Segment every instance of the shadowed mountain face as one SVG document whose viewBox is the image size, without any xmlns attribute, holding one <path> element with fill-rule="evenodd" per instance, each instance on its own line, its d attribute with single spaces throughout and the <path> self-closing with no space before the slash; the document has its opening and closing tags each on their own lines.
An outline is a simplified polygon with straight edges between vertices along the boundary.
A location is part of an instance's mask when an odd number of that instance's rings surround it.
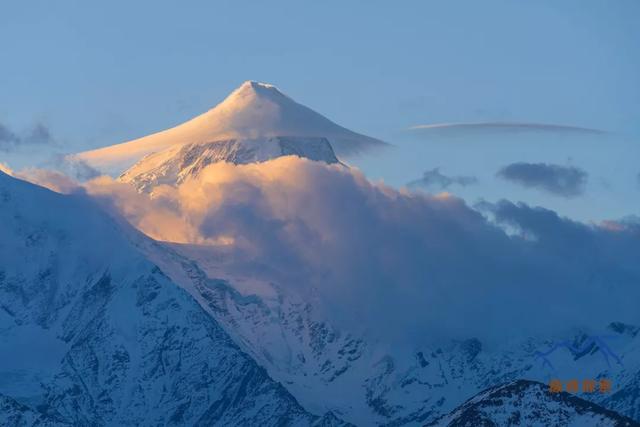
<svg viewBox="0 0 640 427">
<path fill-rule="evenodd" d="M 161 152 L 148 155 L 129 169 L 119 177 L 120 181 L 130 183 L 140 191 L 151 192 L 155 186 L 164 184 L 171 185 L 180 184 L 190 177 L 195 177 L 208 165 L 218 162 L 225 162 L 237 165 L 241 164 L 258 163 L 284 156 L 295 156 L 329 164 L 338 163 L 338 160 L 327 138 L 298 137 L 270 137 L 265 139 L 236 139 L 206 143 L 196 143 L 179 146 L 175 146 Z"/>
<path fill-rule="evenodd" d="M 339 156 L 348 156 L 376 147 L 385 145 L 382 141 L 353 132 L 334 123 L 323 116 L 296 102 L 269 84 L 247 81 L 229 95 L 224 101 L 205 113 L 173 128 L 125 143 L 85 152 L 73 156 L 101 170 L 120 173 L 149 154 L 158 153 L 171 148 L 191 144 L 207 144 L 218 142 L 224 145 L 233 140 L 235 145 L 241 143 L 259 150 L 277 152 L 279 142 L 272 138 L 287 137 L 289 147 L 292 141 L 296 142 L 296 154 L 315 151 L 320 139 L 327 140 Z M 267 148 L 253 147 L 257 144 L 265 144 Z M 320 149 L 327 151 L 326 147 Z"/>
<path fill-rule="evenodd" d="M 640 424 L 629 418 L 565 392 L 557 393 L 550 393 L 547 385 L 532 381 L 519 380 L 508 384 L 494 387 L 480 393 L 446 415 L 427 425 L 434 427 L 519 426 L 538 426 L 542 427 L 557 426 L 585 426 L 638 427 Z"/>
<path fill-rule="evenodd" d="M 341 425 L 340 421 L 331 415 L 321 418 L 305 411 L 291 395 L 236 345 L 223 330 L 188 293 L 176 285 L 157 267 L 140 254 L 131 240 L 145 239 L 134 231 L 115 223 L 83 196 L 63 196 L 15 179 L 0 172 L 0 339 L 4 349 L 0 354 L 0 421 L 6 425 L 85 425 L 89 426 L 118 425 Z"/>
<path fill-rule="evenodd" d="M 472 396 L 497 384 L 509 383 L 522 378 L 536 379 L 542 383 L 560 372 L 571 378 L 610 378 L 615 385 L 611 393 L 593 393 L 580 396 L 592 403 L 635 419 L 638 395 L 637 382 L 640 341 L 636 327 L 615 322 L 602 334 L 616 334 L 608 338 L 616 355 L 625 360 L 624 366 L 611 357 L 609 366 L 605 358 L 606 342 L 579 333 L 566 339 L 571 345 L 557 345 L 545 338 L 523 337 L 498 346 L 474 338 L 435 345 L 419 345 L 411 349 L 379 347 L 370 337 L 336 324 L 319 309 L 318 301 L 298 294 L 265 278 L 263 282 L 251 276 L 249 264 L 232 265 L 236 260 L 202 246 L 173 244 L 170 250 L 156 251 L 154 247 L 144 247 L 145 253 L 178 283 L 190 290 L 233 339 L 306 407 L 320 413 L 331 411 L 356 425 L 415 426 L 431 422 L 452 411 Z M 546 393 L 528 395 L 532 403 L 538 400 L 544 405 Z M 514 393 L 513 400 L 521 399 Z"/>
</svg>

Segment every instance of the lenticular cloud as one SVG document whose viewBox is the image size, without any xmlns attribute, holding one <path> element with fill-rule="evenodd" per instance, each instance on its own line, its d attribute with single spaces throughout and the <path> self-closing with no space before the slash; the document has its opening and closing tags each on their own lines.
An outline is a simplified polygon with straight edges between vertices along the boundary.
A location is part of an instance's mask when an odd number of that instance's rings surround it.
<svg viewBox="0 0 640 427">
<path fill-rule="evenodd" d="M 258 164 L 236 165 L 221 163 L 210 165 L 198 175 L 177 186 L 158 186 L 151 195 L 137 193 L 131 186 L 102 177 L 87 184 L 87 192 L 107 202 L 143 232 L 158 240 L 199 245 L 214 252 L 223 250 L 243 272 L 255 272 L 297 292 L 318 294 L 326 312 L 346 325 L 372 324 L 370 332 L 384 338 L 416 341 L 447 336 L 462 338 L 473 336 L 488 339 L 507 333 L 559 333 L 570 327 L 599 327 L 613 318 L 632 323 L 640 321 L 634 302 L 640 297 L 640 226 L 619 223 L 619 227 L 588 225 L 560 217 L 552 211 L 504 202 L 488 206 L 489 218 L 457 198 L 448 195 L 432 196 L 395 190 L 383 185 L 371 183 L 359 172 L 337 164 L 329 165 L 291 156 Z M 506 234 L 504 226 L 517 231 Z"/>
</svg>

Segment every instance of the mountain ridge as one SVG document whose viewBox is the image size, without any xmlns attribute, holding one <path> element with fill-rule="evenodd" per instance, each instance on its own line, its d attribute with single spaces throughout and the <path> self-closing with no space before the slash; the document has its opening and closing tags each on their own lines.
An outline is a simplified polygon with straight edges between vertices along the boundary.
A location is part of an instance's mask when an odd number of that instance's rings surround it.
<svg viewBox="0 0 640 427">
<path fill-rule="evenodd" d="M 550 393 L 547 385 L 535 381 L 525 380 L 518 380 L 513 382 L 492 387 L 479 393 L 449 413 L 424 426 L 427 427 L 471 427 L 483 425 L 538 426 L 539 427 L 580 425 L 606 427 L 639 427 L 640 423 L 620 414 L 566 392 Z"/>
<path fill-rule="evenodd" d="M 313 300 L 294 294 L 267 277 L 259 284 L 257 278 L 241 274 L 242 268 L 230 272 L 223 255 L 207 250 L 204 254 L 191 245 L 171 244 L 172 250 L 154 253 L 153 248 L 144 249 L 145 253 L 172 276 L 174 280 L 194 295 L 199 302 L 229 333 L 236 342 L 307 407 L 317 412 L 332 411 L 341 418 L 358 425 L 410 426 L 421 425 L 453 410 L 473 395 L 493 386 L 522 379 L 546 382 L 561 372 L 569 377 L 610 378 L 615 387 L 615 393 L 597 393 L 584 397 L 589 401 L 626 416 L 636 418 L 635 402 L 640 398 L 637 392 L 637 373 L 639 369 L 640 340 L 632 326 L 614 323 L 617 333 L 616 352 L 627 363 L 608 367 L 601 354 L 594 350 L 576 360 L 569 348 L 561 348 L 546 357 L 554 363 L 552 368 L 536 357 L 537 351 L 553 348 L 553 341 L 543 337 L 522 339 L 496 349 L 474 338 L 431 346 L 422 346 L 406 351 L 398 351 L 382 346 L 353 331 L 339 328 L 317 311 Z M 558 340 L 569 339 L 584 340 L 584 334 L 578 332 L 575 338 L 559 336 Z"/>
<path fill-rule="evenodd" d="M 236 345 L 225 331 L 201 307 L 188 292 L 176 284 L 140 252 L 135 245 L 146 238 L 134 229 L 131 236 L 83 195 L 62 195 L 0 173 L 0 285 L 0 338 L 12 352 L 0 352 L 0 406 L 6 411 L 0 418 L 16 425 L 34 426 L 89 425 L 93 426 L 164 425 L 282 425 L 325 426 L 346 425 L 332 414 L 314 415 L 305 410 L 283 386 L 269 377 L 266 371 Z M 43 348 L 35 347 L 44 339 Z"/>
</svg>

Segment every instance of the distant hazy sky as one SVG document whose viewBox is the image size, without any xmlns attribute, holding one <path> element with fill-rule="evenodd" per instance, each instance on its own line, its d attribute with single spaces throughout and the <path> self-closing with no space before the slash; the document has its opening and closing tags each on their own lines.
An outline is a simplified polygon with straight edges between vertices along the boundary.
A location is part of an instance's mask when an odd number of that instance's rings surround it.
<svg viewBox="0 0 640 427">
<path fill-rule="evenodd" d="M 478 177 L 477 185 L 446 189 L 470 200 L 508 198 L 548 206 L 580 219 L 599 219 L 640 213 L 637 178 L 640 168 L 640 1 L 621 1 L 349 1 L 107 1 L 22 1 L 3 1 L 0 6 L 0 126 L 22 134 L 39 122 L 47 126 L 60 152 L 114 144 L 175 125 L 212 107 L 243 81 L 250 79 L 273 83 L 288 95 L 344 126 L 397 144 L 394 151 L 355 161 L 369 176 L 400 185 L 419 178 L 423 172 L 438 167 L 443 175 Z M 584 195 L 570 200 L 517 186 L 496 177 L 496 172 L 507 164 L 522 161 L 578 166 L 590 174 Z M 609 131 L 602 136 L 551 130 L 441 130 L 429 133 L 407 131 L 407 127 L 444 122 L 519 122 L 566 125 Z M 37 158 L 0 151 L 0 160 L 21 167 Z"/>
</svg>

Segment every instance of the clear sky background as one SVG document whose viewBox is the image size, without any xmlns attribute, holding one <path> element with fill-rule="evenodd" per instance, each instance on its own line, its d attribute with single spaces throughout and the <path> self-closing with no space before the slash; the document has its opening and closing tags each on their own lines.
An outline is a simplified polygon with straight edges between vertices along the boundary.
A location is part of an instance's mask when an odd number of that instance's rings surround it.
<svg viewBox="0 0 640 427">
<path fill-rule="evenodd" d="M 49 144 L 30 144 L 0 153 L 0 161 L 16 168 L 40 164 L 53 152 L 72 152 L 125 141 L 178 124 L 214 106 L 243 81 L 251 79 L 273 83 L 288 95 L 346 127 L 394 143 L 395 149 L 351 161 L 371 177 L 399 187 L 437 166 L 445 176 L 476 176 L 478 183 L 464 187 L 452 185 L 447 190 L 470 201 L 508 199 L 542 205 L 582 220 L 616 218 L 640 212 L 640 1 L 400 1 L 281 1 L 269 2 L 227 1 L 23 1 L 2 1 L 0 11 L 0 125 L 17 135 L 27 135 L 40 123 L 51 135 Z M 578 167 L 589 173 L 584 195 L 568 198 L 522 187 L 496 177 L 499 168 L 516 161 L 553 163 Z M 524 122 L 568 125 L 607 131 L 598 135 L 570 131 L 494 129 L 459 129 L 419 132 L 406 130 L 413 125 L 463 122 Z"/>
</svg>

